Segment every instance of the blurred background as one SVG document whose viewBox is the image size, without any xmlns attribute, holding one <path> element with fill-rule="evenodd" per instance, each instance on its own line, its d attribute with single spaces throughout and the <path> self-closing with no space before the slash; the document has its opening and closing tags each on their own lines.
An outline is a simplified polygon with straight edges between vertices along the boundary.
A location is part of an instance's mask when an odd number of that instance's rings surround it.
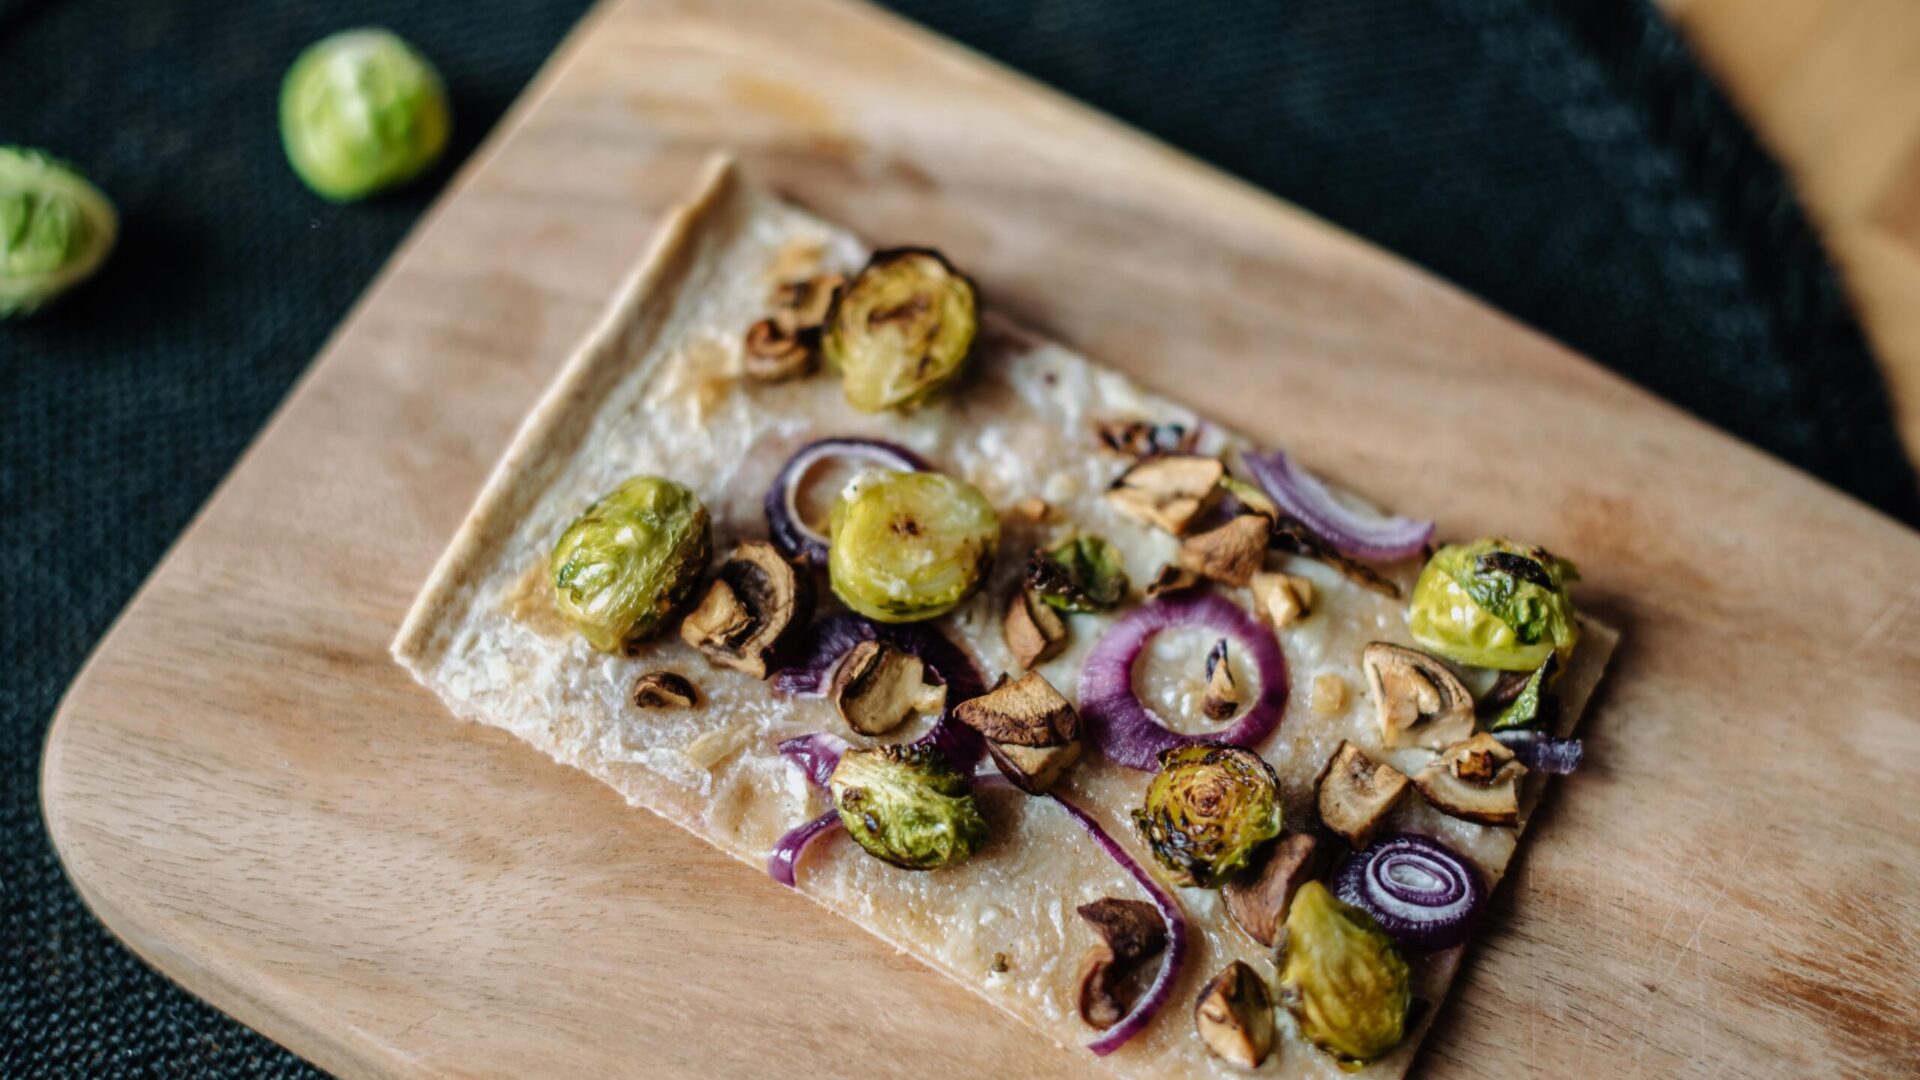
<svg viewBox="0 0 1920 1080">
<path fill-rule="evenodd" d="M 1906 449 L 1920 446 L 1920 13 L 1913 0 L 1564 0 L 1290 0 L 1259 3 L 1133 0 L 892 0 L 888 6 L 1395 251 L 1741 438 L 1911 524 L 1920 522 L 1920 495 Z M 148 971 L 93 921 L 63 880 L 40 823 L 34 777 L 46 722 L 88 650 L 256 432 L 391 251 L 588 6 L 583 0 L 460 0 L 216 3 L 199 0 L 0 0 L 0 142 L 40 148 L 73 164 L 119 207 L 119 246 L 94 278 L 34 316 L 0 321 L 0 762 L 0 1075 L 309 1074 L 308 1067 Z M 413 44 L 444 77 L 454 121 L 446 151 L 414 182 L 348 206 L 318 198 L 287 165 L 275 114 L 282 80 L 299 51 L 332 31 L 382 25 Z"/>
</svg>

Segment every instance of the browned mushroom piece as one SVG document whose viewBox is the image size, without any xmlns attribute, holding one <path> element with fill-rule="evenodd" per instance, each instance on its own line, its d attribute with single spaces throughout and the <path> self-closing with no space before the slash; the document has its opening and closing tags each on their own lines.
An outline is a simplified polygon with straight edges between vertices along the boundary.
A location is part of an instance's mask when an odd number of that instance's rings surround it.
<svg viewBox="0 0 1920 1080">
<path fill-rule="evenodd" d="M 1015 662 L 1022 668 L 1030 669 L 1055 657 L 1067 646 L 1069 635 L 1068 627 L 1058 610 L 1045 603 L 1030 590 L 1017 588 L 1010 599 L 1003 623 L 1003 638 Z"/>
<path fill-rule="evenodd" d="M 697 692 L 692 683 L 680 674 L 669 671 L 657 671 L 642 675 L 635 682 L 632 693 L 632 698 L 636 706 L 642 708 L 686 708 L 694 706 L 698 700 Z"/>
<path fill-rule="evenodd" d="M 1382 743 L 1386 748 L 1417 747 L 1440 749 L 1472 735 L 1476 725 L 1473 698 L 1457 676 L 1438 659 L 1414 649 L 1377 641 L 1363 650 L 1363 664 L 1375 702 Z"/>
<path fill-rule="evenodd" d="M 1327 828 L 1343 837 L 1356 849 L 1365 847 L 1388 815 L 1409 790 L 1409 779 L 1389 764 L 1375 762 L 1357 747 L 1344 740 L 1316 779 L 1316 804 L 1322 822 Z"/>
<path fill-rule="evenodd" d="M 1015 502 L 1012 508 L 1014 513 L 1020 517 L 1035 523 L 1044 523 L 1053 515 L 1053 508 L 1048 502 L 1036 496 L 1027 496 Z"/>
<path fill-rule="evenodd" d="M 789 331 L 799 334 L 817 330 L 822 326 L 831 307 L 835 292 L 845 281 L 844 275 L 829 273 L 793 281 L 784 282 L 775 289 L 774 301 L 778 311 L 777 316 Z"/>
<path fill-rule="evenodd" d="M 1109 504 L 1122 514 L 1179 536 L 1212 500 L 1226 469 L 1219 459 L 1197 455 L 1166 454 L 1147 458 L 1124 472 L 1105 495 Z"/>
<path fill-rule="evenodd" d="M 989 692 L 954 706 L 953 717 L 981 734 L 997 766 L 1010 782 L 1030 794 L 1044 793 L 1078 757 L 1082 747 L 1078 717 L 1070 703 L 1041 675 L 1031 672 L 1016 681 L 1004 681 Z"/>
<path fill-rule="evenodd" d="M 766 678 L 770 661 L 778 648 L 811 618 L 814 601 L 813 577 L 799 574 L 771 543 L 745 540 L 736 546 L 720 569 L 701 602 L 682 622 L 680 636 L 718 665 L 740 670 L 756 678 Z"/>
<path fill-rule="evenodd" d="M 1207 687 L 1202 710 L 1209 719 L 1220 721 L 1231 719 L 1238 711 L 1242 698 L 1232 674 L 1227 639 L 1221 637 L 1206 655 L 1205 668 Z"/>
<path fill-rule="evenodd" d="M 1078 1007 L 1083 1020 L 1098 1031 L 1110 1028 L 1125 1016 L 1132 1002 L 1121 999 L 1121 985 L 1147 960 L 1160 953 L 1166 944 L 1165 927 L 1158 910 L 1149 902 L 1107 897 L 1077 907 L 1078 914 L 1090 925 L 1100 940 L 1090 949 L 1080 968 Z"/>
<path fill-rule="evenodd" d="M 1145 587 L 1145 596 L 1151 598 L 1192 588 L 1201 583 L 1201 577 L 1192 571 L 1174 564 L 1162 565 L 1154 579 Z"/>
<path fill-rule="evenodd" d="M 1228 914 L 1240 928 L 1261 945 L 1271 947 L 1276 941 L 1295 893 L 1302 884 L 1317 877 L 1327 861 L 1327 846 L 1310 833 L 1296 832 L 1287 834 L 1257 855 L 1254 864 L 1223 887 L 1222 894 Z"/>
<path fill-rule="evenodd" d="M 1310 579 L 1273 571 L 1262 570 L 1252 574 L 1248 583 L 1256 613 L 1276 629 L 1288 627 L 1306 615 L 1311 605 L 1313 592 Z"/>
<path fill-rule="evenodd" d="M 1097 425 L 1096 432 L 1101 447 L 1109 452 L 1128 457 L 1141 458 L 1164 453 L 1183 453 L 1191 449 L 1195 439 L 1195 435 L 1181 424 L 1154 424 L 1144 419 L 1106 421 Z"/>
<path fill-rule="evenodd" d="M 1413 784 L 1430 804 L 1449 815 L 1490 825 L 1513 826 L 1519 822 L 1519 783 L 1528 771 L 1511 750 L 1484 731 L 1447 748 L 1412 777 Z"/>
<path fill-rule="evenodd" d="M 1271 521 L 1263 515 L 1250 513 L 1237 516 L 1219 526 L 1186 538 L 1179 547 L 1178 560 L 1180 565 L 1198 575 L 1231 586 L 1246 586 L 1262 566 L 1271 530 Z"/>
<path fill-rule="evenodd" d="M 1200 991 L 1195 1008 L 1195 1027 L 1211 1054 L 1230 1065 L 1243 1069 L 1256 1069 L 1272 1051 L 1276 1033 L 1273 1002 L 1265 982 L 1251 966 L 1236 959 L 1208 982 Z"/>
<path fill-rule="evenodd" d="M 939 713 L 945 706 L 946 686 L 928 681 L 924 663 L 919 657 L 884 642 L 865 640 L 849 651 L 836 670 L 828 696 L 836 709 L 852 730 L 865 735 L 885 735 L 914 715 Z"/>
<path fill-rule="evenodd" d="M 812 369 L 815 351 L 801 336 L 782 326 L 777 319 L 760 319 L 747 330 L 743 344 L 743 371 L 750 379 L 763 382 L 774 382 L 804 376 Z"/>
</svg>

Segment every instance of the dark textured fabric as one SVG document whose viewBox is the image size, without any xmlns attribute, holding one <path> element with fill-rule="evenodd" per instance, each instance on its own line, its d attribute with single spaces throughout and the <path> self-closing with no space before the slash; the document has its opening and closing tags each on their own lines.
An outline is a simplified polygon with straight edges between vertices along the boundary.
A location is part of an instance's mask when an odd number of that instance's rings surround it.
<svg viewBox="0 0 1920 1080">
<path fill-rule="evenodd" d="M 45 147 L 80 164 L 121 206 L 125 238 L 100 278 L 37 318 L 0 327 L 0 800 L 0 1075 L 303 1074 L 306 1067 L 143 969 L 92 921 L 61 878 L 38 817 L 34 779 L 44 724 L 85 653 L 243 447 L 458 159 L 476 142 L 584 5 L 472 1 L 221 4 L 181 0 L 0 0 L 0 139 Z M 1336 0 L 1167 4 L 1158 0 L 898 0 L 900 9 L 1416 260 L 1690 409 L 1910 522 L 1920 518 L 1912 472 L 1896 447 L 1883 393 L 1830 271 L 1779 175 L 1650 8 L 1617 0 L 1580 0 L 1549 11 L 1515 0 Z M 454 92 L 458 134 L 447 165 L 409 191 L 361 207 L 334 208 L 308 195 L 284 168 L 273 124 L 276 81 L 298 47 L 331 30 L 371 21 L 393 26 L 438 61 Z"/>
</svg>

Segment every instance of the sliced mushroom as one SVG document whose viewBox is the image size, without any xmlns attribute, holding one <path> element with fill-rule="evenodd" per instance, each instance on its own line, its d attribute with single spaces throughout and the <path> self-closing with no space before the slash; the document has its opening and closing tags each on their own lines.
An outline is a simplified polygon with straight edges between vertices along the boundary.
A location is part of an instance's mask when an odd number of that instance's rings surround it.
<svg viewBox="0 0 1920 1080">
<path fill-rule="evenodd" d="M 1154 579 L 1145 587 L 1145 594 L 1149 599 L 1170 593 L 1183 591 L 1199 584 L 1202 579 L 1192 571 L 1173 564 L 1162 565 Z"/>
<path fill-rule="evenodd" d="M 1101 446 L 1112 453 L 1135 458 L 1141 458 L 1164 453 L 1183 453 L 1191 449 L 1195 438 L 1182 424 L 1156 424 L 1138 419 L 1104 422 L 1098 425 L 1097 434 Z"/>
<path fill-rule="evenodd" d="M 1296 890 L 1307 881 L 1317 877 L 1326 860 L 1326 846 L 1310 833 L 1289 833 L 1268 847 L 1249 869 L 1223 887 L 1222 893 L 1227 911 L 1237 925 L 1259 944 L 1270 947 L 1275 944 Z"/>
<path fill-rule="evenodd" d="M 1273 1003 L 1265 981 L 1245 961 L 1235 960 L 1208 982 L 1200 991 L 1195 1010 L 1196 1029 L 1211 1053 L 1228 1064 L 1243 1069 L 1256 1069 L 1272 1051 L 1276 1032 Z"/>
<path fill-rule="evenodd" d="M 1081 753 L 1079 718 L 1070 703 L 1041 675 L 1030 672 L 1016 681 L 1003 682 L 988 693 L 957 704 L 952 712 L 955 719 L 980 733 L 1001 772 L 1016 786 L 1033 795 L 1047 790 Z"/>
<path fill-rule="evenodd" d="M 779 311 L 777 316 L 790 331 L 797 333 L 817 330 L 823 325 L 836 291 L 845 281 L 844 275 L 829 273 L 783 283 L 775 290 L 774 301 Z"/>
<path fill-rule="evenodd" d="M 925 665 L 919 657 L 880 641 L 865 641 L 851 649 L 836 670 L 828 697 L 852 730 L 867 735 L 882 735 L 892 730 L 917 713 L 938 714 L 945 706 L 946 686 L 927 681 Z"/>
<path fill-rule="evenodd" d="M 1271 520 L 1260 514 L 1242 514 L 1217 527 L 1186 538 L 1179 549 L 1178 559 L 1181 566 L 1203 577 L 1232 586 L 1246 586 L 1261 567 L 1271 530 Z"/>
<path fill-rule="evenodd" d="M 1307 613 L 1311 605 L 1313 593 L 1311 579 L 1265 570 L 1253 573 L 1249 582 L 1256 612 L 1276 629 L 1282 629 L 1295 623 Z"/>
<path fill-rule="evenodd" d="M 632 698 L 636 706 L 642 708 L 687 708 L 696 705 L 698 696 L 693 684 L 682 675 L 669 671 L 657 671 L 643 675 L 637 679 L 632 692 Z"/>
<path fill-rule="evenodd" d="M 1206 657 L 1206 673 L 1207 689 L 1202 710 L 1208 718 L 1218 721 L 1230 720 L 1238 711 L 1242 698 L 1232 674 L 1227 639 L 1221 637 L 1209 651 Z"/>
<path fill-rule="evenodd" d="M 1090 925 L 1100 940 L 1090 949 L 1080 969 L 1079 1011 L 1084 1022 L 1100 1031 L 1111 1027 L 1125 1015 L 1132 1002 L 1120 1000 L 1120 984 L 1146 961 L 1166 947 L 1165 926 L 1156 908 L 1148 902 L 1107 897 L 1077 907 L 1078 914 Z"/>
<path fill-rule="evenodd" d="M 750 379 L 763 382 L 775 382 L 806 375 L 812 368 L 815 351 L 801 336 L 780 325 L 779 320 L 768 318 L 754 323 L 747 331 L 743 344 L 743 371 Z"/>
<path fill-rule="evenodd" d="M 1390 749 L 1412 746 L 1439 750 L 1471 735 L 1475 728 L 1474 702 L 1469 691 L 1442 661 L 1416 650 L 1377 641 L 1365 647 L 1362 661 L 1375 702 L 1383 745 Z"/>
<path fill-rule="evenodd" d="M 1512 826 L 1518 823 L 1518 785 L 1528 771 L 1509 748 L 1483 731 L 1448 748 L 1415 775 L 1412 782 L 1429 803 L 1452 816 L 1497 826 Z"/>
<path fill-rule="evenodd" d="M 713 663 L 765 679 L 776 650 L 811 617 L 814 601 L 813 577 L 799 574 L 772 544 L 762 541 L 744 541 L 737 545 L 720 569 L 701 603 L 682 621 L 681 638 L 705 654 Z"/>
<path fill-rule="evenodd" d="M 1375 762 L 1357 747 L 1344 740 L 1316 780 L 1316 802 L 1321 821 L 1327 828 L 1343 837 L 1355 848 L 1364 848 L 1389 814 L 1409 790 L 1409 779 L 1389 764 Z"/>
<path fill-rule="evenodd" d="M 1117 512 L 1179 536 L 1211 501 L 1225 472 L 1224 466 L 1218 459 L 1197 455 L 1168 454 L 1146 458 L 1126 471 L 1105 495 Z"/>
<path fill-rule="evenodd" d="M 1015 661 L 1020 667 L 1030 669 L 1057 656 L 1068 644 L 1068 627 L 1058 611 L 1038 598 L 1031 590 L 1019 589 L 1011 597 L 1003 623 L 1004 640 Z"/>
</svg>

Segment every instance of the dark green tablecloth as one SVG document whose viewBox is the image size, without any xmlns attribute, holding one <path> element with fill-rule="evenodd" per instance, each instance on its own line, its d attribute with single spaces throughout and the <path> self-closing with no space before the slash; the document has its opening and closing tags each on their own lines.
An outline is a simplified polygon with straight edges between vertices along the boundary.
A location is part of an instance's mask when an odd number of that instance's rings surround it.
<svg viewBox="0 0 1920 1080">
<path fill-rule="evenodd" d="M 76 162 L 117 200 L 125 220 L 122 246 L 99 279 L 36 319 L 0 326 L 0 904 L 0 1075 L 301 1074 L 305 1066 L 146 971 L 95 924 L 64 883 L 39 821 L 34 780 L 44 724 L 85 653 L 256 430 L 456 162 L 478 140 L 584 7 L 580 0 L 541 4 L 480 0 L 213 3 L 196 0 L 0 0 L 0 140 L 41 146 Z M 1521 0 L 1340 0 L 1186 3 L 1157 0 L 898 0 L 897 8 L 1412 258 L 1706 418 L 1910 522 L 1920 518 L 1912 472 L 1898 451 L 1882 390 L 1831 273 L 1779 175 L 1649 7 L 1617 0 L 1534 7 Z M 363 207 L 336 209 L 307 194 L 283 166 L 273 122 L 276 81 L 299 47 L 333 29 L 374 21 L 395 28 L 439 62 L 454 92 L 459 134 L 448 165 L 408 192 Z"/>
</svg>

